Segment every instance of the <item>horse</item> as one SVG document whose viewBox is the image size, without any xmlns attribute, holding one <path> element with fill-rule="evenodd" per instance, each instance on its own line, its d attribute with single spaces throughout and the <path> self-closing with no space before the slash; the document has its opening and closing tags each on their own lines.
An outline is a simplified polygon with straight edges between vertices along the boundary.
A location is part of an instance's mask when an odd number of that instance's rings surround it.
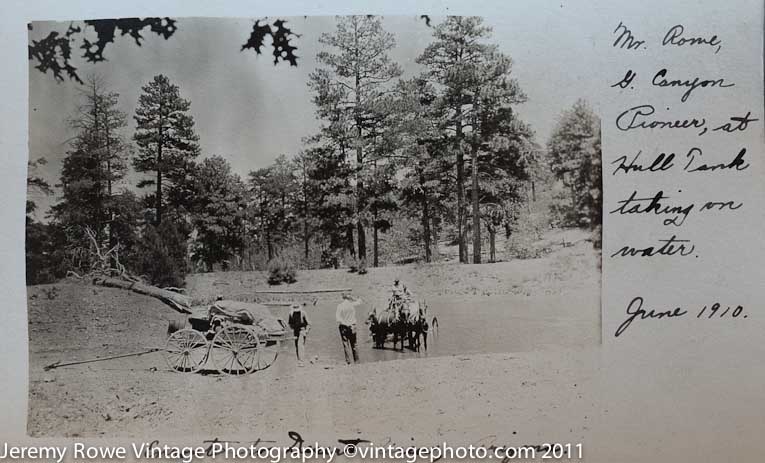
<svg viewBox="0 0 765 463">
<path fill-rule="evenodd" d="M 426 302 L 414 301 L 408 304 L 407 309 L 408 313 L 406 321 L 407 335 L 410 342 L 410 348 L 418 352 L 422 350 L 427 350 L 427 340 L 430 327 L 427 318 L 427 306 Z"/>
<path fill-rule="evenodd" d="M 419 302 L 418 305 L 417 316 L 413 326 L 413 331 L 415 335 L 416 345 L 416 349 L 419 353 L 420 349 L 427 351 L 428 347 L 427 341 L 428 339 L 428 334 L 430 327 L 427 318 L 427 304 L 424 302 Z"/>
<path fill-rule="evenodd" d="M 407 339 L 408 325 L 408 314 L 401 304 L 392 304 L 389 309 L 379 312 L 374 308 L 368 315 L 367 321 L 376 348 L 383 348 L 389 332 L 393 334 L 393 339 L 394 349 L 396 349 L 397 343 L 401 343 L 401 350 L 404 350 L 404 340 Z"/>
</svg>

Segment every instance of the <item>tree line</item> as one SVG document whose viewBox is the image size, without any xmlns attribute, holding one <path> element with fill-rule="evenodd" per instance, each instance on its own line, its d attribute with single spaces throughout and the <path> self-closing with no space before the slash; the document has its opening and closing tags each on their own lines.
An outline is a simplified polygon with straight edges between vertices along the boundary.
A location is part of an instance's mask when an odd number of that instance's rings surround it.
<svg viewBox="0 0 765 463">
<path fill-rule="evenodd" d="M 127 114 L 120 110 L 119 95 L 109 90 L 105 80 L 92 76 L 82 86 L 81 104 L 69 122 L 75 134 L 64 159 L 59 185 L 61 196 L 44 224 L 31 218 L 36 205 L 31 199 L 27 205 L 27 279 L 29 284 L 61 278 L 67 271 L 86 272 L 93 264 L 94 248 L 113 250 L 112 257 L 131 272 L 159 285 L 181 286 L 188 271 L 228 268 L 255 269 L 276 262 L 301 262 L 304 267 L 328 267 L 349 264 L 357 271 L 382 264 L 382 236 L 406 229 L 407 252 L 428 263 L 437 256 L 437 243 L 445 239 L 456 244 L 460 263 L 482 263 L 484 244 L 489 246 L 489 261 L 496 260 L 496 236 L 501 229 L 509 237 L 524 219 L 517 211 L 542 189 L 556 191 L 550 208 L 560 225 L 588 227 L 598 232 L 601 220 L 600 121 L 582 99 L 562 113 L 546 147 L 538 145 L 533 129 L 520 118 L 515 108 L 528 99 L 512 73 L 513 61 L 491 42 L 491 31 L 479 17 L 450 17 L 434 27 L 432 41 L 416 58 L 422 73 L 405 79 L 400 65 L 388 56 L 397 43 L 377 16 L 338 17 L 335 31 L 321 34 L 317 68 L 308 77 L 320 130 L 305 140 L 302 152 L 279 156 L 272 164 L 240 178 L 222 156 L 202 156 L 189 102 L 166 76 L 158 75 L 144 85 L 134 114 L 135 132 L 127 138 Z M 35 172 L 41 161 L 30 162 L 29 193 L 51 194 L 52 188 Z M 133 177 L 138 177 L 137 192 L 127 186 Z"/>
</svg>

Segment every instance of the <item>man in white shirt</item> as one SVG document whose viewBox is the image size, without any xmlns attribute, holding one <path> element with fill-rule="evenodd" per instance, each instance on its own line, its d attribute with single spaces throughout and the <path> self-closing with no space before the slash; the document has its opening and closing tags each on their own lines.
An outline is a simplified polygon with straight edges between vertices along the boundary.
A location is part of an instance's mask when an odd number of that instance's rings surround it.
<svg viewBox="0 0 765 463">
<path fill-rule="evenodd" d="M 359 298 L 354 300 L 348 293 L 343 293 L 341 303 L 337 306 L 336 317 L 339 327 L 340 334 L 343 345 L 344 353 L 347 364 L 351 364 L 351 361 L 358 362 L 358 355 L 356 349 L 356 343 L 357 339 L 356 330 L 356 314 L 355 309 L 363 301 Z"/>
</svg>

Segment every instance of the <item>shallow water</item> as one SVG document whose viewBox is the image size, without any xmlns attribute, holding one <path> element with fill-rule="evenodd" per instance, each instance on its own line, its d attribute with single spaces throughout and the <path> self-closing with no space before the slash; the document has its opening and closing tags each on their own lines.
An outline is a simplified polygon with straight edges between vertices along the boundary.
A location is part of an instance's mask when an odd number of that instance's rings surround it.
<svg viewBox="0 0 765 463">
<path fill-rule="evenodd" d="M 358 335 L 357 349 L 360 362 L 367 362 L 433 356 L 485 353 L 502 353 L 523 352 L 555 347 L 579 347 L 597 345 L 600 341 L 600 308 L 598 295 L 584 293 L 545 297 L 501 296 L 466 296 L 458 298 L 439 298 L 428 301 L 428 321 L 437 318 L 438 330 L 428 336 L 428 351 L 415 353 L 407 348 L 403 351 L 394 350 L 391 342 L 386 343 L 385 349 L 374 349 L 365 320 L 371 308 L 367 303 L 357 307 Z M 343 349 L 335 319 L 336 304 L 318 302 L 316 306 L 308 306 L 307 313 L 312 326 L 305 347 L 306 359 L 314 359 L 321 364 L 345 363 Z M 289 340 L 278 360 L 279 368 L 295 366 L 294 342 Z M 274 309 L 279 316 L 287 318 L 288 308 Z"/>
</svg>

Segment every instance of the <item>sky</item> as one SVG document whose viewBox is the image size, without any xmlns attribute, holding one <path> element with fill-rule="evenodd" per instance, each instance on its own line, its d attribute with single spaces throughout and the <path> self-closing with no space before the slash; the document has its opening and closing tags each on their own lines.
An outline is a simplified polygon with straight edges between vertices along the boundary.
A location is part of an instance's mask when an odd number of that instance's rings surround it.
<svg viewBox="0 0 765 463">
<path fill-rule="evenodd" d="M 73 61 L 81 77 L 94 73 L 104 78 L 110 90 L 119 93 L 119 106 L 128 116 L 128 125 L 124 133 L 129 140 L 135 128 L 133 117 L 142 86 L 160 72 L 180 87 L 181 96 L 191 101 L 190 113 L 194 118 L 203 157 L 217 155 L 227 158 L 235 172 L 244 177 L 250 171 L 267 166 L 280 154 L 294 157 L 303 147 L 303 139 L 316 133 L 319 127 L 307 82 L 309 74 L 317 68 L 316 54 L 322 49 L 318 39 L 322 33 L 334 31 L 335 17 L 314 16 L 287 18 L 287 26 L 301 36 L 293 41 L 298 49 L 298 67 L 282 62 L 274 66 L 269 46 L 261 56 L 250 50 L 240 51 L 257 18 L 178 18 L 176 33 L 168 41 L 147 31 L 140 47 L 129 37 L 118 37 L 105 49 L 106 62 L 91 64 L 78 57 Z M 483 18 L 494 31 L 486 43 L 494 43 L 514 60 L 513 73 L 529 100 L 516 108 L 521 117 L 534 128 L 539 143 L 545 144 L 561 112 L 581 97 L 593 103 L 600 81 L 592 77 L 595 58 L 595 37 L 580 28 L 577 11 L 536 8 L 500 18 Z M 48 163 L 35 172 L 56 185 L 69 142 L 74 134 L 68 123 L 81 98 L 79 84 L 69 80 L 57 82 L 50 73 L 44 74 L 33 68 L 33 61 L 29 61 L 29 159 L 45 158 Z M 396 45 L 389 55 L 402 66 L 405 78 L 419 74 L 423 69 L 414 61 L 432 39 L 432 30 L 417 16 L 383 17 L 384 28 L 395 35 Z M 36 22 L 30 34 L 30 40 L 40 40 L 52 30 L 66 31 L 69 22 Z M 43 219 L 49 205 L 58 201 L 54 198 L 35 198 L 40 205 L 36 218 Z"/>
</svg>

